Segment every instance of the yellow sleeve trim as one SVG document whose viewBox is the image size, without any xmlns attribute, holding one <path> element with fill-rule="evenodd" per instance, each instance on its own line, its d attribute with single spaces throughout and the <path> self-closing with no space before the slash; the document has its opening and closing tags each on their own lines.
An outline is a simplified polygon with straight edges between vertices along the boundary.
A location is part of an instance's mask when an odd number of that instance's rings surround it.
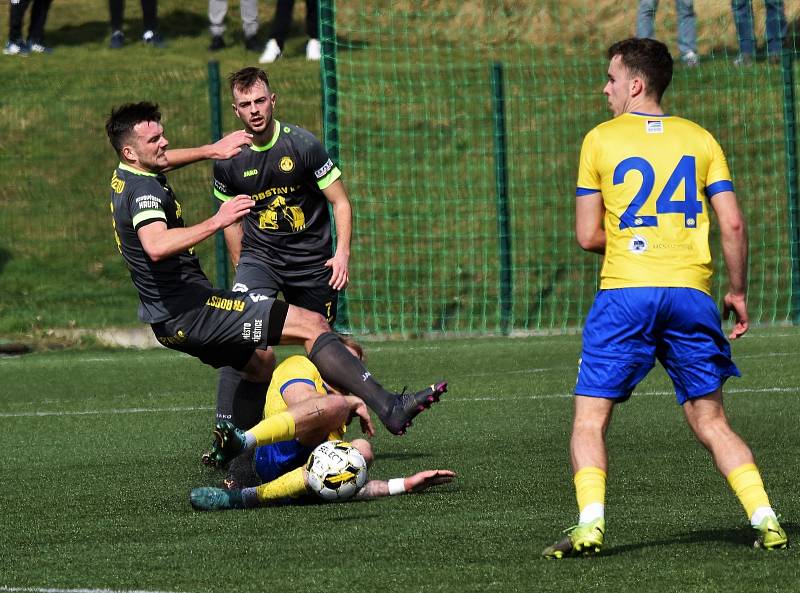
<svg viewBox="0 0 800 593">
<path fill-rule="evenodd" d="M 132 224 L 134 229 L 142 222 L 149 220 L 153 220 L 158 219 L 166 221 L 167 220 L 166 215 L 163 211 L 157 210 L 145 210 L 140 212 L 132 218 Z"/>
</svg>

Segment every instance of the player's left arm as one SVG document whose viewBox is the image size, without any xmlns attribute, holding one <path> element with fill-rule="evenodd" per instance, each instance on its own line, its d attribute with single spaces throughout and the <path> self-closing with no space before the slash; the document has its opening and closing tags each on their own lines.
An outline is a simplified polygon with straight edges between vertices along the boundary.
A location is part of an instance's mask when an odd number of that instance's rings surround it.
<svg viewBox="0 0 800 593">
<path fill-rule="evenodd" d="M 336 233 L 336 246 L 334 256 L 326 262 L 325 266 L 331 268 L 332 272 L 329 284 L 336 290 L 345 289 L 349 282 L 349 263 L 352 232 L 352 207 L 343 183 L 340 178 L 321 190 L 332 207 Z"/>
<path fill-rule="evenodd" d="M 421 492 L 432 487 L 452 482 L 456 476 L 455 472 L 448 470 L 426 470 L 404 478 L 397 478 L 389 481 L 381 480 L 369 480 L 358 492 L 354 497 L 358 500 L 366 500 L 400 494 Z"/>
<path fill-rule="evenodd" d="M 748 255 L 748 241 L 746 224 L 735 195 L 734 191 L 723 191 L 713 195 L 709 201 L 715 212 L 720 229 L 722 251 L 728 275 L 729 287 L 727 292 L 723 298 L 723 319 L 727 319 L 733 312 L 735 323 L 732 331 L 729 335 L 729 339 L 735 339 L 743 335 L 749 329 L 749 319 L 746 303 Z"/>
<path fill-rule="evenodd" d="M 191 148 L 172 149 L 165 151 L 168 164 L 164 172 L 176 169 L 206 159 L 226 160 L 240 153 L 243 145 L 252 145 L 252 135 L 244 130 L 238 130 L 226 135 L 215 143 Z"/>
<path fill-rule="evenodd" d="M 576 239 L 581 248 L 588 251 L 604 254 L 606 245 L 606 233 L 603 227 L 603 221 L 605 210 L 601 191 L 576 197 Z"/>
</svg>

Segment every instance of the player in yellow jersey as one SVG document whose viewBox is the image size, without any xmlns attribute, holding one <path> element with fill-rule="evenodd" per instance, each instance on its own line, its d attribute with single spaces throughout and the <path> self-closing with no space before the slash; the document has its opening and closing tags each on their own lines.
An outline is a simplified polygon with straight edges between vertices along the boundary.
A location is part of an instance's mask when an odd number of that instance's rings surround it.
<svg viewBox="0 0 800 593">
<path fill-rule="evenodd" d="M 291 356 L 275 368 L 267 393 L 264 420 L 247 431 L 243 431 L 226 421 L 218 421 L 212 451 L 208 455 L 208 464 L 220 466 L 232 460 L 226 489 L 205 487 L 192 489 L 189 501 L 196 510 L 221 510 L 276 505 L 307 501 L 308 479 L 304 465 L 315 446 L 327 440 L 341 440 L 351 419 L 356 416 L 360 417 L 362 431 L 370 436 L 375 434 L 365 403 L 354 395 L 341 395 L 341 389 L 326 385 L 314 364 L 305 356 Z M 450 482 L 456 475 L 450 470 L 427 470 L 407 477 L 388 480 L 369 480 L 356 495 L 357 500 L 424 490 L 433 486 Z M 363 439 L 353 439 L 350 443 L 360 451 L 369 465 L 374 457 L 370 443 Z M 341 339 L 354 356 L 363 361 L 363 351 L 358 343 L 346 338 Z M 249 485 L 253 471 L 257 486 Z M 237 462 L 245 462 L 237 469 L 233 469 Z"/>
<path fill-rule="evenodd" d="M 571 455 L 580 521 L 564 538 L 544 550 L 543 556 L 552 558 L 599 552 L 605 536 L 605 484 L 608 465 L 605 437 L 615 403 L 625 402 L 658 359 L 667 371 L 690 428 L 705 447 L 743 505 L 757 536 L 756 545 L 769 549 L 786 547 L 787 538 L 771 507 L 749 446 L 730 428 L 723 410 L 722 387 L 728 377 L 741 375 L 731 358 L 730 346 L 722 331 L 719 312 L 710 295 L 711 259 L 708 238 L 711 208 L 716 216 L 729 283 L 722 314 L 736 317 L 729 339 L 737 339 L 749 329 L 746 303 L 747 235 L 724 154 L 710 133 L 688 120 L 665 114 L 660 101 L 672 78 L 672 59 L 664 43 L 649 39 L 627 39 L 609 47 L 608 81 L 603 89 L 614 118 L 589 131 L 582 146 L 577 184 L 576 235 L 582 249 L 604 254 L 600 288 L 586 321 L 576 389 Z"/>
</svg>

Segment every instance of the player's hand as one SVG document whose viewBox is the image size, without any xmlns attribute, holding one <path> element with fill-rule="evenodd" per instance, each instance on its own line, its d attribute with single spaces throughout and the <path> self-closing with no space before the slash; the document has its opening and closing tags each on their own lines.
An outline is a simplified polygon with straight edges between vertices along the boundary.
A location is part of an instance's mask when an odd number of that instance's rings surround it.
<svg viewBox="0 0 800 593">
<path fill-rule="evenodd" d="M 413 493 L 420 492 L 431 487 L 452 482 L 456 476 L 455 472 L 448 470 L 426 470 L 404 478 L 405 482 L 406 492 Z"/>
<path fill-rule="evenodd" d="M 223 160 L 231 158 L 240 153 L 243 145 L 252 145 L 253 139 L 253 135 L 243 130 L 237 130 L 226 135 L 216 142 L 210 145 L 210 154 L 209 158 L 219 160 Z"/>
<path fill-rule="evenodd" d="M 359 398 L 355 396 L 345 396 L 347 400 L 351 405 L 351 413 L 347 423 L 349 425 L 353 418 L 357 416 L 359 417 L 361 429 L 362 433 L 369 435 L 371 437 L 375 435 L 375 429 L 370 415 L 365 403 Z"/>
<path fill-rule="evenodd" d="M 246 195 L 242 194 L 222 203 L 214 217 L 218 224 L 218 228 L 225 228 L 237 221 L 250 212 L 250 209 L 255 206 L 255 201 Z"/>
<path fill-rule="evenodd" d="M 335 256 L 327 261 L 325 264 L 326 267 L 331 268 L 332 272 L 331 277 L 328 284 L 333 288 L 338 291 L 346 288 L 349 283 L 349 269 L 348 271 L 349 256 L 337 252 Z"/>
<path fill-rule="evenodd" d="M 740 337 L 746 333 L 749 327 L 749 318 L 746 305 L 746 299 L 744 294 L 735 294 L 728 292 L 723 299 L 723 306 L 722 319 L 728 320 L 732 312 L 734 316 L 734 326 L 732 332 L 728 335 L 729 339 L 734 340 Z"/>
</svg>

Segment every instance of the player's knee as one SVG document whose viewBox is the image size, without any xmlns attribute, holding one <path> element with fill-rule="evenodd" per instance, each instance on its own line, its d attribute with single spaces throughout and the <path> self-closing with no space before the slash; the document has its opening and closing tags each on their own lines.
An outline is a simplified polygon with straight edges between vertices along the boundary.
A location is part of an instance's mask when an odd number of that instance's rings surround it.
<svg viewBox="0 0 800 593">
<path fill-rule="evenodd" d="M 371 465 L 374 459 L 374 455 L 372 447 L 370 443 L 364 439 L 355 439 L 350 442 L 356 448 L 357 448 L 364 458 L 368 466 Z"/>
</svg>

